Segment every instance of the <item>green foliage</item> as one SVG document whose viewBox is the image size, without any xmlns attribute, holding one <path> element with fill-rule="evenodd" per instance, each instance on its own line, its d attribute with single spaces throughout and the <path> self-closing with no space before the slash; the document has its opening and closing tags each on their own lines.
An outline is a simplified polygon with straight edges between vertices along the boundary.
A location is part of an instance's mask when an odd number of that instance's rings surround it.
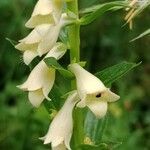
<svg viewBox="0 0 150 150">
<path fill-rule="evenodd" d="M 150 29 L 148 29 L 135 38 L 130 41 L 132 42 L 141 38 L 145 36 L 150 34 Z"/>
<path fill-rule="evenodd" d="M 63 68 L 57 61 L 54 57 L 48 57 L 50 58 L 45 58 L 44 60 L 48 67 L 51 67 L 59 71 L 60 73 L 61 74 L 65 77 L 72 78 L 73 76 L 73 74 L 69 71 Z"/>
<path fill-rule="evenodd" d="M 108 68 L 104 69 L 104 70 L 97 73 L 96 74 L 97 77 L 101 79 L 104 83 L 105 84 L 108 86 L 109 86 L 115 81 L 127 73 L 132 69 L 140 65 L 142 63 L 135 64 L 137 63 L 124 62 L 122 62 L 118 64 Z"/>
<path fill-rule="evenodd" d="M 96 19 L 101 16 L 106 12 L 112 10 L 110 11 L 115 11 L 126 7 L 124 6 L 127 6 L 127 3 L 122 1 L 118 1 L 114 2 L 111 2 L 103 4 L 101 4 L 87 8 L 86 8 L 80 12 L 83 14 L 87 14 L 85 15 L 82 17 L 81 17 L 80 21 L 81 25 L 86 25 L 91 23 Z"/>
</svg>

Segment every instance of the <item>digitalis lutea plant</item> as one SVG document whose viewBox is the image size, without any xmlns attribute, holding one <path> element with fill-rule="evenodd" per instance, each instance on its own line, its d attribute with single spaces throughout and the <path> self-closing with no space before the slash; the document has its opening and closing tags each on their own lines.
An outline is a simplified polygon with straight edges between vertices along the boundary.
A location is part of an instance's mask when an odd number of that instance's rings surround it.
<svg viewBox="0 0 150 150">
<path fill-rule="evenodd" d="M 31 63 L 34 58 L 38 56 L 41 57 L 41 61 L 34 67 L 26 81 L 21 85 L 17 87 L 21 89 L 28 92 L 28 96 L 29 100 L 34 107 L 39 107 L 45 98 L 53 102 L 53 99 L 51 100 L 48 95 L 52 88 L 55 82 L 55 68 L 47 66 L 44 60 L 45 58 L 54 57 L 57 61 L 65 54 L 66 50 L 70 48 L 71 62 L 68 68 L 74 75 L 74 79 L 70 79 L 76 81 L 76 86 L 72 86 L 76 90 L 70 93 L 64 104 L 52 121 L 50 125 L 49 129 L 47 133 L 44 137 L 39 139 L 44 140 L 44 144 L 48 144 L 51 143 L 52 150 L 62 150 L 67 149 L 71 150 L 70 143 L 73 133 L 73 120 L 72 116 L 73 110 L 78 107 L 82 109 L 82 108 L 87 106 L 93 113 L 97 118 L 101 118 L 105 116 L 107 112 L 109 102 L 117 101 L 120 97 L 114 93 L 108 88 L 104 85 L 102 81 L 87 71 L 78 64 L 78 62 L 73 62 L 79 60 L 79 40 L 79 30 L 80 26 L 78 20 L 78 4 L 77 0 L 70 0 L 66 5 L 67 1 L 63 0 L 39 0 L 36 5 L 30 18 L 25 25 L 27 27 L 33 29 L 29 35 L 21 40 L 19 42 L 15 47 L 23 53 L 24 62 L 27 66 Z M 71 26 L 69 32 L 72 35 L 68 41 L 71 42 L 67 45 L 62 42 L 58 42 L 58 39 L 61 29 L 72 24 L 75 26 Z M 73 11 L 73 17 L 71 17 L 67 11 L 66 6 Z M 75 37 L 72 33 L 76 34 Z"/>
</svg>

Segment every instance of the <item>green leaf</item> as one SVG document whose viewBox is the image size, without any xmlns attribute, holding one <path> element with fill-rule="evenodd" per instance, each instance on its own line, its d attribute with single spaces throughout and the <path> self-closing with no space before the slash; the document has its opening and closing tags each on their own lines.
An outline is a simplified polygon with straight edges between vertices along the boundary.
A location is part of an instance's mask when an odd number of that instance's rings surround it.
<svg viewBox="0 0 150 150">
<path fill-rule="evenodd" d="M 132 42 L 145 36 L 150 34 L 150 29 L 148 29 L 141 34 L 135 38 L 130 41 L 131 42 Z"/>
<path fill-rule="evenodd" d="M 69 71 L 63 68 L 57 61 L 54 57 L 47 57 L 49 58 L 45 58 L 44 60 L 48 67 L 51 67 L 59 71 L 60 73 L 61 74 L 66 77 L 71 78 L 73 78 L 74 77 L 72 73 Z"/>
<path fill-rule="evenodd" d="M 87 14 L 82 17 L 81 17 L 80 21 L 81 25 L 86 25 L 91 23 L 96 19 L 101 16 L 106 12 L 112 10 L 110 11 L 115 11 L 126 7 L 127 6 L 127 2 L 121 1 L 117 1 L 115 2 L 111 2 L 103 4 L 98 4 L 100 5 L 93 6 L 89 8 L 87 8 L 81 11 L 81 14 L 89 13 Z"/>
<path fill-rule="evenodd" d="M 140 65 L 141 63 L 142 62 L 135 64 L 137 63 L 132 63 L 124 61 L 125 62 L 122 62 L 118 64 L 108 68 L 104 69 L 104 70 L 97 73 L 95 75 L 103 81 L 105 85 L 109 85 L 111 84 L 120 78 L 132 69 Z"/>
</svg>

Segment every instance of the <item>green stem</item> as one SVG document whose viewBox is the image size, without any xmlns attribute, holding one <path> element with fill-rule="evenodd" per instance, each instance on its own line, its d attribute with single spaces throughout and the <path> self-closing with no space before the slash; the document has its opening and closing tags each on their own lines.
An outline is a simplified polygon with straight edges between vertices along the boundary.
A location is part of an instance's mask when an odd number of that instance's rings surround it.
<svg viewBox="0 0 150 150">
<path fill-rule="evenodd" d="M 71 62 L 79 62 L 80 60 L 80 25 L 76 24 L 71 26 L 70 26 L 68 30 L 69 37 L 70 47 L 70 58 Z M 68 7 L 70 11 L 71 11 L 77 15 L 77 19 L 78 17 L 78 0 L 73 0 L 73 1 L 68 3 Z"/>
<path fill-rule="evenodd" d="M 71 26 L 68 28 L 69 41 L 70 45 L 70 63 L 79 62 L 80 60 L 80 25 L 76 24 Z M 83 143 L 84 136 L 83 119 L 83 114 L 81 110 L 79 109 L 75 109 L 73 117 L 74 119 L 74 127 L 73 140 L 73 144 L 75 147 L 76 150 L 78 148 L 76 147 L 82 143 Z M 78 10 L 78 0 L 74 0 L 68 3 L 68 9 L 77 15 L 77 19 L 79 17 Z M 76 87 L 75 86 L 75 82 L 73 79 L 72 84 L 72 88 Z"/>
</svg>

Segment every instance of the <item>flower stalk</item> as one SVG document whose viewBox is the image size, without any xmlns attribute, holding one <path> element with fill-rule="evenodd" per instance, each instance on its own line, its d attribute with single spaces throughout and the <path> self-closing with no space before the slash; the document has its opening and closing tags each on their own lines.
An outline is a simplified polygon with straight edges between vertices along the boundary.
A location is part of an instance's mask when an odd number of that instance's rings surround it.
<svg viewBox="0 0 150 150">
<path fill-rule="evenodd" d="M 75 24 L 73 25 L 68 28 L 68 32 L 70 45 L 70 57 L 71 63 L 75 61 L 75 62 L 79 62 L 80 60 L 80 26 L 79 24 Z M 74 13 L 77 17 L 77 20 L 79 16 L 78 9 L 78 0 L 75 0 L 68 3 L 68 9 Z"/>
<path fill-rule="evenodd" d="M 68 26 L 68 31 L 70 47 L 70 63 L 79 62 L 80 60 L 80 26 L 79 24 L 75 24 L 69 27 Z M 76 148 L 79 144 L 83 143 L 84 136 L 83 119 L 83 114 L 81 110 L 80 109 L 76 109 L 75 108 L 73 117 L 74 119 L 74 126 L 73 143 L 75 144 L 73 144 Z M 78 5 L 78 0 L 75 0 L 68 3 L 68 9 L 74 13 L 77 17 L 77 19 L 79 18 Z M 75 82 L 73 79 L 72 84 L 72 88 L 76 87 L 75 86 Z"/>
</svg>

